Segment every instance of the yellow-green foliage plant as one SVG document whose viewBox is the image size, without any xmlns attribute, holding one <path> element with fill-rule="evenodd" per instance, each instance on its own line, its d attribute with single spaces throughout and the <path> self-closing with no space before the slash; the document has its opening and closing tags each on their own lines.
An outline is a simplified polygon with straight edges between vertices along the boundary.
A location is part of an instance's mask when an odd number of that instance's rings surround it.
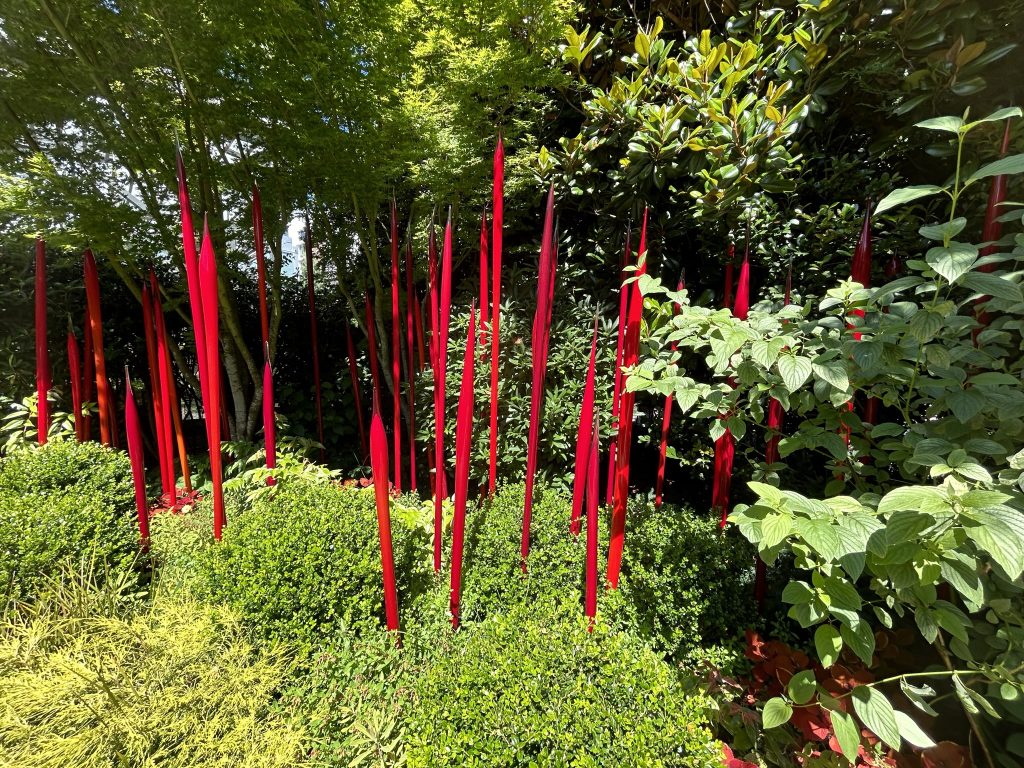
<svg viewBox="0 0 1024 768">
<path fill-rule="evenodd" d="M 102 587 L 94 576 L 65 570 L 36 603 L 8 614 L 0 628 L 0 768 L 110 768 L 114 766 L 180 768 L 275 768 L 300 764 L 305 751 L 303 734 L 274 712 L 273 700 L 287 670 L 287 661 L 279 651 L 258 650 L 245 639 L 238 619 L 231 611 L 172 597 L 145 603 L 130 592 L 128 579 L 109 578 Z"/>
</svg>

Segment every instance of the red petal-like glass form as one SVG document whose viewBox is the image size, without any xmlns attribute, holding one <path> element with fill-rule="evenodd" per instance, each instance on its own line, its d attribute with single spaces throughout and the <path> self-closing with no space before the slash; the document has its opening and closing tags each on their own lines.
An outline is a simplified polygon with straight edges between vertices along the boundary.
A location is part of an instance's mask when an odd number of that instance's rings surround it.
<svg viewBox="0 0 1024 768">
<path fill-rule="evenodd" d="M 149 542 L 148 507 L 145 482 L 144 461 L 144 452 L 139 418 L 130 382 L 126 371 L 126 419 L 127 443 L 132 473 L 135 496 L 140 537 L 140 545 L 143 551 L 147 551 Z"/>
<path fill-rule="evenodd" d="M 84 256 L 84 275 L 88 312 L 88 329 L 91 337 L 98 409 L 100 424 L 101 442 L 109 447 L 112 443 L 113 426 L 111 421 L 112 409 L 110 386 L 106 376 L 102 329 L 102 320 L 98 274 L 95 259 L 90 249 L 86 249 Z"/>
<path fill-rule="evenodd" d="M 210 467 L 213 491 L 214 521 L 214 538 L 220 541 L 225 520 L 222 480 L 221 427 L 221 395 L 218 280 L 216 259 L 208 226 L 204 223 L 204 227 L 199 266 L 204 331 L 206 335 L 204 345 L 207 354 L 206 371 L 209 378 L 206 387 L 209 394 L 210 408 L 205 418 L 209 445 Z"/>
<path fill-rule="evenodd" d="M 546 206 L 539 265 L 538 298 L 533 324 L 532 339 L 532 381 L 531 404 L 527 453 L 527 467 L 521 547 L 521 566 L 525 572 L 530 540 L 530 527 L 539 435 L 539 424 L 544 385 L 544 372 L 546 368 L 547 334 L 549 313 L 548 304 L 551 299 L 553 232 L 554 191 L 552 185 L 549 189 Z"/>
<path fill-rule="evenodd" d="M 437 358 L 437 399 L 435 403 L 435 482 L 440 490 L 435 493 L 433 560 L 435 572 L 440 571 L 442 560 L 442 499 L 446 494 L 447 488 L 445 475 L 444 440 L 446 397 L 445 393 L 447 362 L 447 352 L 450 318 L 452 255 L 452 228 L 450 214 L 445 229 L 442 251 L 440 305 L 438 325 Z"/>
<path fill-rule="evenodd" d="M 82 409 L 81 364 L 77 339 L 70 327 L 67 334 L 67 350 L 74 422 L 77 442 L 84 442 L 84 420 L 82 414 Z"/>
<path fill-rule="evenodd" d="M 87 306 L 83 320 L 83 346 L 82 355 L 83 361 L 82 384 L 82 404 L 94 402 L 95 394 L 95 363 L 91 327 L 90 314 Z M 83 422 L 83 439 L 87 441 L 91 439 L 91 432 L 92 420 L 91 411 L 84 413 Z"/>
<path fill-rule="evenodd" d="M 471 462 L 473 415 L 474 411 L 474 359 L 476 330 L 475 306 L 471 306 L 457 414 L 453 534 L 451 561 L 450 609 L 453 627 L 459 627 L 459 617 L 466 508 L 467 504 L 469 471 Z"/>
<path fill-rule="evenodd" d="M 592 428 L 587 475 L 587 521 L 586 554 L 585 609 L 585 615 L 592 620 L 596 617 L 598 566 L 598 521 L 599 491 L 599 431 L 596 421 Z"/>
<path fill-rule="evenodd" d="M 402 492 L 401 465 L 402 435 L 401 392 L 401 361 L 400 292 L 399 250 L 397 228 L 397 210 L 396 201 L 392 197 L 391 204 L 391 321 L 391 357 L 394 453 L 394 483 L 397 491 Z"/>
<path fill-rule="evenodd" d="M 415 410 L 415 369 L 414 364 L 415 348 L 413 272 L 412 245 L 411 238 L 406 247 L 406 328 L 407 398 L 409 437 L 410 489 L 413 493 L 417 493 L 417 484 Z"/>
<path fill-rule="evenodd" d="M 610 589 L 617 589 L 623 552 L 630 465 L 630 458 L 635 394 L 625 390 L 621 396 L 620 407 L 620 425 L 617 437 L 616 473 L 610 534 L 607 579 Z M 624 345 L 623 365 L 628 368 L 636 365 L 638 360 L 639 338 L 643 307 L 643 298 L 637 281 L 632 282 Z M 647 237 L 647 226 L 648 212 L 645 207 L 639 245 L 637 278 L 646 273 Z"/>
<path fill-rule="evenodd" d="M 192 215 L 183 160 L 180 151 L 176 155 L 178 179 L 178 190 L 184 253 L 184 260 L 195 344 L 197 352 L 197 365 L 199 373 L 201 393 L 204 414 L 208 416 L 211 411 L 208 387 L 206 337 L 199 265 L 192 219 Z"/>
<path fill-rule="evenodd" d="M 35 343 L 37 398 L 37 431 L 39 445 L 47 444 L 49 424 L 49 408 L 48 397 L 51 384 L 51 372 L 48 354 L 47 333 L 47 285 L 45 251 L 45 242 L 37 237 L 35 245 Z"/>
<path fill-rule="evenodd" d="M 490 420 L 488 494 L 494 496 L 496 485 L 498 422 L 499 341 L 503 229 L 504 146 L 502 138 L 499 134 L 493 160 L 493 186 L 492 197 L 493 217 L 492 221 L 491 318 Z"/>
<path fill-rule="evenodd" d="M 378 409 L 375 409 L 372 417 L 370 431 L 371 464 L 375 494 L 383 577 L 386 626 L 389 631 L 397 632 L 399 628 L 398 606 L 389 510 L 389 487 L 388 446 L 386 433 Z M 375 401 L 379 401 L 379 394 L 375 394 Z"/>
<path fill-rule="evenodd" d="M 263 377 L 263 416 L 266 465 L 269 470 L 276 468 L 276 430 L 274 410 L 273 375 L 269 358 L 265 363 Z M 272 475 L 267 477 L 267 485 L 275 485 L 275 480 Z"/>
<path fill-rule="evenodd" d="M 157 353 L 156 333 L 152 309 L 151 290 L 148 283 L 142 283 L 142 301 L 144 332 L 150 381 L 150 398 L 152 402 L 155 432 L 160 473 L 162 495 L 165 501 L 169 499 L 172 504 L 174 500 L 173 491 L 172 468 L 168 466 L 169 455 L 166 450 L 167 443 L 164 438 L 163 402 L 162 398 L 163 388 L 161 383 Z"/>
<path fill-rule="evenodd" d="M 620 410 L 622 379 L 622 369 L 625 333 L 627 321 L 629 290 L 624 284 L 629 274 L 624 270 L 629 264 L 631 257 L 631 232 L 627 229 L 625 241 L 625 252 L 620 273 L 618 330 L 614 374 L 612 416 L 612 424 L 613 436 L 609 448 L 609 459 L 607 475 L 606 504 L 611 505 L 613 499 L 617 444 L 617 437 L 620 421 Z"/>
<path fill-rule="evenodd" d="M 591 349 L 577 435 L 572 507 L 570 526 L 570 532 L 575 535 L 579 535 L 585 492 L 588 487 L 591 459 L 590 453 L 594 420 L 595 378 L 597 334 L 597 319 L 595 318 Z"/>
</svg>

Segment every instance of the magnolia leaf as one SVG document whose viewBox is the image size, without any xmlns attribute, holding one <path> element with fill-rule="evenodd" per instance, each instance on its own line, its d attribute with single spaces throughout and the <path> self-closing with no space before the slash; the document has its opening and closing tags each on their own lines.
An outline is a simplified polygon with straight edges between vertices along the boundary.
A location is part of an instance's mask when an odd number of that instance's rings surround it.
<svg viewBox="0 0 1024 768">
<path fill-rule="evenodd" d="M 891 192 L 877 204 L 874 212 L 876 216 L 888 210 L 920 198 L 931 196 L 944 191 L 943 188 L 933 185 L 916 185 L 895 190 Z"/>
<path fill-rule="evenodd" d="M 789 721 L 793 713 L 791 705 L 781 697 L 773 697 L 766 702 L 762 715 L 762 724 L 765 729 L 769 729 L 777 727 Z"/>
<path fill-rule="evenodd" d="M 899 750 L 901 745 L 900 732 L 893 707 L 884 694 L 873 688 L 864 685 L 860 685 L 853 689 L 852 698 L 855 712 L 865 726 L 884 742 L 894 749 Z"/>
</svg>

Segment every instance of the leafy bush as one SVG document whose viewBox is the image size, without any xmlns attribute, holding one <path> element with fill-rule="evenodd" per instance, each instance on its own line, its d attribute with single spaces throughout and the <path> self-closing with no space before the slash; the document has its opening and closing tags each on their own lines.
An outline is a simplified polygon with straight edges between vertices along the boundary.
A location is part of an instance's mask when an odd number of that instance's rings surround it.
<svg viewBox="0 0 1024 768">
<path fill-rule="evenodd" d="M 753 593 L 753 577 L 756 550 L 734 531 L 722 533 L 712 515 L 698 515 L 689 510 L 666 505 L 656 511 L 651 504 L 636 502 L 628 513 L 618 621 L 649 640 L 657 649 L 676 659 L 697 651 L 704 645 L 729 640 L 739 631 L 756 622 L 757 613 Z"/>
<path fill-rule="evenodd" d="M 383 632 L 369 632 L 358 638 L 347 632 L 309 659 L 282 697 L 289 714 L 310 741 L 310 754 L 315 765 L 342 766 L 349 768 L 396 766 L 403 764 L 406 751 L 405 736 L 408 709 L 412 701 L 411 681 L 417 677 L 419 654 L 407 647 L 398 648 L 391 637 Z"/>
<path fill-rule="evenodd" d="M 129 463 L 126 456 L 94 444 L 57 441 L 42 447 L 17 451 L 0 461 L 0 577 L 4 594 L 16 598 L 27 598 L 33 594 L 42 576 L 54 572 L 59 564 L 68 559 L 86 559 L 117 568 L 127 567 L 133 562 L 138 548 L 138 531 Z"/>
<path fill-rule="evenodd" d="M 0 629 L 0 747 L 6 764 L 42 768 L 132 766 L 212 766 L 257 768 L 294 765 L 303 751 L 303 736 L 272 711 L 273 697 L 286 672 L 287 663 L 278 653 L 257 650 L 246 640 L 238 617 L 228 610 L 175 599 L 144 606 L 129 594 L 132 582 L 126 578 L 99 586 L 93 579 L 65 573 L 33 606 L 11 615 Z"/>
<path fill-rule="evenodd" d="M 949 215 L 918 230 L 928 249 L 905 263 L 910 274 L 873 289 L 848 280 L 830 291 L 818 306 L 774 308 L 762 303 L 745 321 L 688 305 L 686 295 L 670 292 L 649 326 L 661 357 L 645 360 L 630 378 L 631 385 L 669 393 L 709 422 L 712 439 L 728 427 L 739 442 L 750 426 L 763 422 L 766 397 L 775 397 L 790 415 L 777 464 L 758 467 L 763 482 L 750 482 L 756 503 L 737 506 L 730 518 L 769 563 L 782 553 L 792 554 L 797 575 L 781 595 L 792 618 L 812 641 L 823 670 L 837 664 L 844 649 L 859 658 L 875 678 L 839 694 L 820 695 L 812 671 L 796 676 L 764 705 L 762 717 L 766 729 L 797 721 L 811 711 L 832 721 L 838 741 L 832 748 L 852 762 L 863 747 L 862 725 L 894 751 L 907 742 L 924 750 L 935 747 L 931 738 L 888 698 L 898 682 L 908 703 L 934 717 L 937 687 L 955 695 L 962 709 L 955 718 L 943 718 L 931 729 L 978 747 L 974 762 L 1018 764 L 1022 690 L 1020 680 L 1024 617 L 1021 582 L 1024 571 L 1024 429 L 1020 265 L 1024 258 L 1021 211 L 1012 208 L 998 218 L 1014 229 L 991 244 L 956 241 L 969 225 L 962 209 L 987 178 L 1024 172 L 1024 153 L 977 166 L 963 157 L 966 137 L 980 127 L 1022 116 L 1014 106 L 969 123 L 966 115 L 934 118 L 917 125 L 947 138 L 957 157 L 954 174 L 944 186 L 926 185 L 895 190 L 877 204 L 876 215 L 924 198 L 946 196 Z M 890 628 L 908 629 L 922 647 L 914 666 L 883 675 L 878 668 L 879 635 Z M 679 367 L 701 357 L 713 371 L 711 383 L 696 382 Z M 825 478 L 802 493 L 775 485 L 805 483 L 808 476 Z M 645 288 L 649 309 L 664 289 L 653 279 Z M 744 441 L 763 456 L 763 439 Z M 674 315 L 674 300 L 685 306 Z"/>
<path fill-rule="evenodd" d="M 407 712 L 408 766 L 606 766 L 612 765 L 720 767 L 723 751 L 706 726 L 707 698 L 687 688 L 672 668 L 634 637 L 599 624 L 588 634 L 584 620 L 572 609 L 536 612 L 524 607 L 435 639 L 433 661 L 414 682 L 415 706 Z"/>
<path fill-rule="evenodd" d="M 225 601 L 239 611 L 242 617 L 267 637 L 293 640 L 307 649 L 324 636 L 346 627 L 356 630 L 379 627 L 383 612 L 382 573 L 373 489 L 350 489 L 291 475 L 247 506 L 238 503 L 244 497 L 234 496 L 227 512 L 228 524 L 221 544 L 208 548 L 198 562 L 203 592 L 212 598 Z M 392 525 L 400 610 L 406 610 L 428 581 L 429 543 L 417 511 L 393 506 Z"/>
<path fill-rule="evenodd" d="M 701 517 L 689 510 L 665 505 L 658 511 L 647 501 L 633 500 L 629 510 L 620 594 L 603 597 L 610 621 L 650 640 L 656 649 L 676 658 L 698 649 L 702 641 L 724 640 L 748 625 L 755 613 L 751 585 L 756 550 L 737 535 L 722 536 L 711 516 Z M 468 515 L 462 603 L 463 620 L 475 621 L 519 605 L 581 604 L 585 579 L 585 535 L 575 539 L 568 531 L 572 499 L 544 485 L 540 488 L 532 511 L 531 546 L 526 575 L 519 568 L 524 486 L 520 484 L 501 487 L 495 498 Z M 601 552 L 607 552 L 607 528 L 601 530 Z M 598 565 L 603 580 L 603 562 Z"/>
</svg>

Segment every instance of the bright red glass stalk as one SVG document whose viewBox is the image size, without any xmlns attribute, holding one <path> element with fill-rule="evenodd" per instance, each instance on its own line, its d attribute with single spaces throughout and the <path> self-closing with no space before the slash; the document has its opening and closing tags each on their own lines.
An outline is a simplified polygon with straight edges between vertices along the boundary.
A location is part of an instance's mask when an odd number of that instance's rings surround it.
<svg viewBox="0 0 1024 768">
<path fill-rule="evenodd" d="M 546 368 L 547 334 L 549 312 L 548 305 L 551 298 L 552 263 L 554 204 L 553 184 L 548 193 L 543 228 L 539 267 L 538 296 L 532 331 L 532 381 L 531 404 L 527 453 L 527 468 L 524 503 L 523 525 L 521 541 L 521 567 L 525 572 L 530 543 L 530 528 L 539 436 L 541 407 L 543 399 L 544 373 Z"/>
<path fill-rule="evenodd" d="M 616 462 L 615 489 L 610 532 L 607 580 L 610 589 L 617 589 L 621 568 L 628 497 L 633 418 L 635 394 L 625 390 L 621 396 L 620 407 L 620 425 L 617 437 L 618 442 Z M 624 345 L 623 365 L 628 368 L 636 365 L 638 360 L 639 338 L 643 307 L 643 300 L 638 280 L 632 283 Z M 639 245 L 637 278 L 646 273 L 647 231 L 648 212 L 645 207 Z"/>
<path fill-rule="evenodd" d="M 100 425 L 101 442 L 108 446 L 112 445 L 113 425 L 111 421 L 112 409 L 110 386 L 106 376 L 102 331 L 102 319 L 98 273 L 94 257 L 90 249 L 86 249 L 84 256 L 84 275 L 88 312 L 88 328 L 91 338 L 98 410 Z"/>
<path fill-rule="evenodd" d="M 471 306 L 457 414 L 453 534 L 451 564 L 450 609 L 453 627 L 459 627 L 461 584 L 461 577 L 464 543 L 465 522 L 472 443 L 472 425 L 474 410 L 474 359 L 476 335 L 475 306 Z"/>
<path fill-rule="evenodd" d="M 586 546 L 585 615 L 591 620 L 589 629 L 592 629 L 597 606 L 598 554 L 599 459 L 599 445 L 598 426 L 595 422 L 592 429 L 587 476 L 587 523 Z"/>
<path fill-rule="evenodd" d="M 402 492 L 401 466 L 402 438 L 401 389 L 401 350 L 399 260 L 399 250 L 397 228 L 397 212 L 396 201 L 392 197 L 391 204 L 391 335 L 391 363 L 393 403 L 394 471 L 394 483 L 397 491 Z"/>
<path fill-rule="evenodd" d="M 166 449 L 163 414 L 164 409 L 162 397 L 163 390 L 157 360 L 157 346 L 150 285 L 143 282 L 142 291 L 142 302 L 144 330 L 150 381 L 150 397 L 152 404 L 160 474 L 162 495 L 165 500 L 169 499 L 173 503 L 173 492 L 172 469 L 167 465 L 170 457 Z"/>
<path fill-rule="evenodd" d="M 591 460 L 590 454 L 594 421 L 595 377 L 597 337 L 597 319 L 595 318 L 588 370 L 582 402 L 577 436 L 570 532 L 574 535 L 580 534 L 580 521 L 583 509 L 584 495 L 588 488 Z"/>
<path fill-rule="evenodd" d="M 498 405 L 500 308 L 503 232 L 504 149 L 502 137 L 499 135 L 493 161 L 492 222 L 491 319 L 490 420 L 488 494 L 493 497 L 496 487 L 498 424 Z"/>
<path fill-rule="evenodd" d="M 145 481 L 144 460 L 144 452 L 139 418 L 131 386 L 126 370 L 126 420 L 127 444 L 131 467 L 134 487 L 140 538 L 140 545 L 143 551 L 148 550 L 149 541 L 148 506 Z"/>
<path fill-rule="evenodd" d="M 389 631 L 397 632 L 399 628 L 398 605 L 389 509 L 389 477 L 387 436 L 378 409 L 374 409 L 370 430 L 371 464 L 374 485 L 383 577 L 386 626 Z M 375 401 L 379 401 L 379 393 L 374 396 Z"/>
<path fill-rule="evenodd" d="M 37 237 L 35 244 L 35 339 L 37 402 L 37 426 L 38 442 L 41 446 L 47 443 L 49 426 L 49 408 L 48 397 L 51 384 L 51 372 L 48 354 L 47 333 L 47 286 L 45 248 L 45 242 Z"/>
<path fill-rule="evenodd" d="M 444 441 L 446 398 L 445 391 L 447 363 L 447 352 L 450 318 L 452 254 L 452 230 L 450 214 L 445 228 L 442 252 L 440 304 L 436 353 L 437 357 L 437 399 L 435 403 L 435 459 L 436 463 L 435 482 L 439 492 L 435 492 L 434 527 L 434 571 L 440 572 L 442 559 L 442 499 L 446 494 L 447 488 L 445 476 Z"/>
<path fill-rule="evenodd" d="M 82 383 L 82 403 L 94 402 L 95 392 L 95 363 L 93 349 L 90 315 L 87 307 L 83 318 Z M 83 438 L 87 441 L 91 439 L 91 433 L 92 419 L 90 410 L 83 414 Z"/>
<path fill-rule="evenodd" d="M 276 430 L 274 410 L 273 374 L 269 359 L 267 359 L 264 366 L 263 381 L 263 414 L 266 467 L 270 470 L 276 469 Z M 266 485 L 275 485 L 275 480 L 271 474 L 266 481 Z"/>
<path fill-rule="evenodd" d="M 623 350 L 628 310 L 629 289 L 623 284 L 629 275 L 625 270 L 629 263 L 632 255 L 631 250 L 631 234 L 627 228 L 625 243 L 625 252 L 620 273 L 618 326 L 613 389 L 612 422 L 613 437 L 609 446 L 609 459 L 607 477 L 606 504 L 611 505 L 613 499 L 617 444 L 617 435 L 620 423 L 619 416 L 621 397 Z"/>
<path fill-rule="evenodd" d="M 415 339 L 414 316 L 413 270 L 412 245 L 411 241 L 407 243 L 405 268 L 406 280 L 406 333 L 407 393 L 410 491 L 417 493 L 417 483 L 415 411 Z"/>
<path fill-rule="evenodd" d="M 85 438 L 84 431 L 84 421 L 82 413 L 82 371 L 77 339 L 69 323 L 69 327 L 67 335 L 67 350 L 74 422 L 76 437 L 77 442 L 83 442 Z"/>
<path fill-rule="evenodd" d="M 206 423 L 209 445 L 210 466 L 213 489 L 214 521 L 214 538 L 219 541 L 226 521 L 222 485 L 221 422 L 221 387 L 220 364 L 218 280 L 216 259 L 208 227 L 205 222 L 199 264 L 204 330 L 206 334 L 205 345 L 207 356 L 206 368 L 209 379 L 207 386 L 210 398 L 210 409 L 207 413 Z"/>
</svg>

